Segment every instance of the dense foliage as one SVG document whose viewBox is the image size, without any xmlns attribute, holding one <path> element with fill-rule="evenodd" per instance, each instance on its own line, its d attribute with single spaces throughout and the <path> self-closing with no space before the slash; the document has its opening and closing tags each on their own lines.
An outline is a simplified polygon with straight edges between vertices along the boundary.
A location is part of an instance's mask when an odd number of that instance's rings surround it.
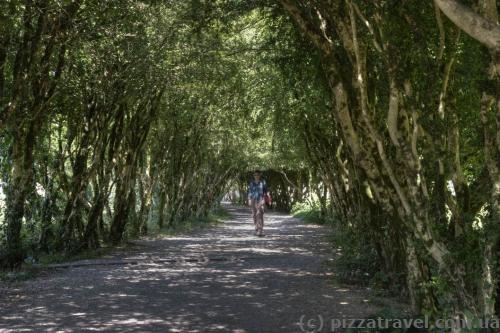
<svg viewBox="0 0 500 333">
<path fill-rule="evenodd" d="M 415 309 L 435 315 L 446 313 L 468 319 L 494 315 L 498 281 L 500 162 L 498 14 L 496 0 L 450 1 L 279 0 L 273 1 L 207 0 L 179 1 L 12 0 L 0 2 L 0 108 L 1 234 L 0 263 L 3 268 L 16 268 L 28 257 L 48 253 L 72 254 L 148 233 L 148 226 L 168 227 L 209 213 L 231 188 L 243 196 L 249 169 L 265 169 L 280 208 L 289 210 L 294 203 L 307 202 L 318 208 L 320 218 L 335 221 L 336 229 L 357 245 L 343 251 L 367 251 L 389 283 L 408 295 Z"/>
</svg>

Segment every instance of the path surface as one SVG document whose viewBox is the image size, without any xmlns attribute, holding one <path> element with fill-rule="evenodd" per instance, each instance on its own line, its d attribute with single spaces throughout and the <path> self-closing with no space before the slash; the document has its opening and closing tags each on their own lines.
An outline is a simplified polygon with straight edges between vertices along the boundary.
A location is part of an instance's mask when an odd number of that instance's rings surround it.
<svg viewBox="0 0 500 333">
<path fill-rule="evenodd" d="M 0 292 L 0 332 L 226 332 L 243 333 L 302 332 L 299 322 L 318 325 L 318 314 L 326 320 L 346 316 L 362 319 L 377 309 L 368 303 L 366 290 L 336 287 L 331 282 L 326 261 L 332 257 L 331 248 L 325 237 L 328 233 L 327 228 L 306 224 L 287 215 L 266 212 L 266 237 L 259 238 L 252 235 L 253 226 L 247 209 L 227 206 L 233 217 L 223 224 L 178 237 L 139 241 L 139 250 L 114 254 L 111 258 L 94 261 L 95 265 L 59 269 L 47 275 L 9 287 Z M 329 329 L 326 321 L 324 332 Z"/>
</svg>

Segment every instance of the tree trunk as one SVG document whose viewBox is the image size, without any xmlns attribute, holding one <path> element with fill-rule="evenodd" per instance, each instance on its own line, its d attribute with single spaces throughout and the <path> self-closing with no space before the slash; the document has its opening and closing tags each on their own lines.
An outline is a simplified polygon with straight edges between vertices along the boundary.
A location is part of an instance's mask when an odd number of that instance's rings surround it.
<svg viewBox="0 0 500 333">
<path fill-rule="evenodd" d="M 472 37 L 485 45 L 489 48 L 499 51 L 500 49 L 500 26 L 495 22 L 475 12 L 466 6 L 455 0 L 434 0 L 439 7 L 450 20 Z M 496 8 L 488 6 L 488 8 L 492 8 L 496 10 Z"/>
<path fill-rule="evenodd" d="M 166 203 L 166 191 L 163 189 L 161 189 L 160 192 L 160 197 L 158 207 L 158 226 L 160 230 L 164 227 L 165 214 L 164 211 Z"/>
<path fill-rule="evenodd" d="M 7 268 L 18 268 L 22 263 L 24 255 L 21 233 L 23 218 L 25 211 L 25 201 L 33 186 L 33 154 L 35 135 L 35 130 L 32 123 L 26 130 L 22 128 L 17 132 L 12 145 L 12 167 L 10 175 L 10 181 L 7 188 L 6 209 L 6 251 L 0 259 L 1 266 Z"/>
<path fill-rule="evenodd" d="M 46 191 L 46 196 L 43 203 L 41 218 L 42 216 L 41 226 L 41 230 L 39 242 L 39 248 L 41 251 L 48 252 L 50 251 L 49 244 L 54 235 L 52 228 L 52 220 L 53 210 L 56 203 L 52 195 L 54 182 L 52 178 L 48 177 L 48 185 Z"/>
<path fill-rule="evenodd" d="M 99 185 L 95 184 L 94 189 L 95 193 L 93 202 L 88 219 L 83 238 L 81 244 L 81 248 L 90 250 L 100 248 L 99 235 L 98 229 L 99 227 L 99 220 L 102 215 L 103 210 L 105 205 L 106 199 L 101 190 L 97 186 Z"/>
</svg>

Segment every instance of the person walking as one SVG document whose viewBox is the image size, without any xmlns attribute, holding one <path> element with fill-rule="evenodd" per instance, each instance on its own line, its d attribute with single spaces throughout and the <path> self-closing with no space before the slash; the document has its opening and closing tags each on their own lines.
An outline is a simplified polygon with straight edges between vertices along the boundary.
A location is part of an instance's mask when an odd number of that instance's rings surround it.
<svg viewBox="0 0 500 333">
<path fill-rule="evenodd" d="M 265 180 L 261 179 L 262 173 L 258 170 L 256 170 L 253 175 L 253 180 L 249 183 L 248 190 L 248 205 L 252 208 L 252 212 L 255 229 L 255 235 L 260 237 L 264 236 L 263 232 L 264 220 L 264 213 L 265 197 L 268 193 L 267 185 Z"/>
</svg>

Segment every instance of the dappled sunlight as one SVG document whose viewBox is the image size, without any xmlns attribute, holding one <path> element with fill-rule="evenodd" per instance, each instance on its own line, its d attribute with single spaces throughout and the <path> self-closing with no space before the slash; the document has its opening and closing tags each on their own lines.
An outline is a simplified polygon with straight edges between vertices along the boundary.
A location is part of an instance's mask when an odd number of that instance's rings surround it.
<svg viewBox="0 0 500 333">
<path fill-rule="evenodd" d="M 370 286 L 388 290 L 374 296 L 397 295 L 412 305 L 394 301 L 394 308 L 474 322 L 500 313 L 499 242 L 500 42 L 498 0 L 376 1 L 279 0 L 275 1 L 213 0 L 177 1 L 3 0 L 0 9 L 0 332 L 67 332 L 90 331 L 143 332 L 297 332 L 297 321 L 305 310 L 328 317 L 348 313 L 362 317 L 373 310 Z"/>
<path fill-rule="evenodd" d="M 330 287 L 326 273 L 319 268 L 322 262 L 332 254 L 329 247 L 323 246 L 326 229 L 303 224 L 299 220 L 274 213 L 266 214 L 265 232 L 274 236 L 254 237 L 251 217 L 246 210 L 227 207 L 232 212 L 239 212 L 240 217 L 228 220 L 224 226 L 198 232 L 194 236 L 168 237 L 142 242 L 145 246 L 133 252 L 113 254 L 110 259 L 98 259 L 99 265 L 64 269 L 38 281 L 28 282 L 19 288 L 20 297 L 10 299 L 8 307 L 0 310 L 3 324 L 17 332 L 29 326 L 28 332 L 61 330 L 65 332 L 93 331 L 120 332 L 273 332 L 261 328 L 255 317 L 272 326 L 276 332 L 293 331 L 304 310 L 319 306 L 324 314 L 338 315 L 349 309 L 362 314 L 369 309 L 364 291 Z M 46 286 L 36 290 L 36 294 L 30 294 L 27 288 L 39 284 Z M 105 260 L 115 263 L 122 261 L 122 265 L 104 265 Z"/>
<path fill-rule="evenodd" d="M 249 247 L 245 247 L 237 250 L 238 251 L 251 251 L 257 253 L 283 253 L 283 250 L 279 249 L 273 249 L 261 248 Z"/>
</svg>

